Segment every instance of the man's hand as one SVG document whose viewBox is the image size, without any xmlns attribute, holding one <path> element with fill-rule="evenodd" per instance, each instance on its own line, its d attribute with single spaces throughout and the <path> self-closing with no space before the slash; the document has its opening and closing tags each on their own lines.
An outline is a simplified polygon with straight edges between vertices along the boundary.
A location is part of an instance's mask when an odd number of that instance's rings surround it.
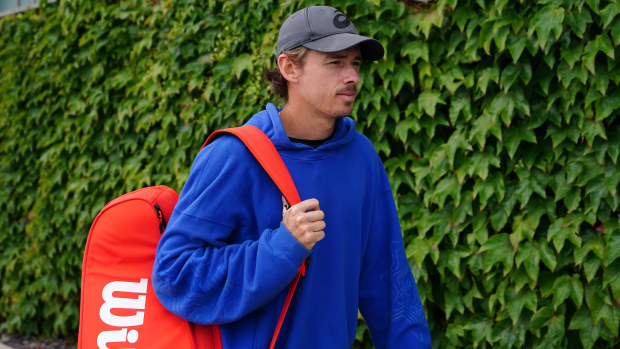
<svg viewBox="0 0 620 349">
<path fill-rule="evenodd" d="M 296 240 L 300 242 L 306 249 L 311 250 L 318 241 L 322 240 L 325 236 L 324 229 L 326 225 L 324 221 L 324 213 L 320 209 L 318 199 L 308 199 L 297 204 L 283 211 L 283 223 Z"/>
</svg>

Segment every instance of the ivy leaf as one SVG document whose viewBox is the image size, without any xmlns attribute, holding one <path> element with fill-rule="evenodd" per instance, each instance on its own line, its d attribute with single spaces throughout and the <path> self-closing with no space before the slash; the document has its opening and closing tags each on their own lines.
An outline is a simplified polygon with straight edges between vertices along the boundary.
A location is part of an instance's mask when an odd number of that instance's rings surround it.
<svg viewBox="0 0 620 349">
<path fill-rule="evenodd" d="M 577 307 L 577 309 L 581 308 L 583 302 L 584 294 L 583 286 L 580 281 L 578 277 L 579 276 L 572 276 L 569 282 L 570 288 L 570 296 L 573 301 Z"/>
<path fill-rule="evenodd" d="M 489 82 L 493 81 L 497 84 L 499 81 L 500 71 L 498 66 L 494 66 L 483 69 L 478 75 L 477 73 L 477 80 L 476 78 L 477 83 L 476 85 L 478 90 L 479 90 L 484 94 L 486 94 L 487 89 Z"/>
<path fill-rule="evenodd" d="M 514 193 L 514 188 L 510 187 L 508 182 L 506 189 L 505 199 L 501 205 L 497 205 L 492 208 L 491 212 L 491 224 L 495 231 L 499 231 L 505 226 L 510 215 L 514 207 L 516 200 Z"/>
<path fill-rule="evenodd" d="M 446 258 L 446 265 L 451 272 L 456 276 L 459 281 L 463 281 L 463 273 L 461 272 L 460 263 L 462 259 L 469 256 L 471 253 L 461 246 L 459 246 L 454 249 L 449 251 Z"/>
<path fill-rule="evenodd" d="M 547 235 L 548 241 L 553 240 L 553 243 L 556 250 L 559 253 L 562 249 L 569 233 L 569 225 L 566 224 L 564 218 L 559 218 L 554 222 L 552 223 L 548 230 Z"/>
<path fill-rule="evenodd" d="M 515 252 L 510 242 L 509 235 L 504 233 L 500 233 L 493 236 L 486 241 L 479 250 L 479 252 L 486 252 L 484 263 L 484 271 L 488 272 L 500 262 L 504 265 L 503 275 L 506 276 L 511 269 L 514 263 L 514 256 Z"/>
<path fill-rule="evenodd" d="M 429 49 L 427 44 L 422 40 L 414 40 L 407 43 L 401 51 L 402 56 L 408 56 L 410 65 L 415 64 L 420 58 L 428 63 L 429 59 Z"/>
<path fill-rule="evenodd" d="M 620 21 L 613 21 L 610 30 L 610 34 L 615 46 L 617 47 L 620 43 Z"/>
<path fill-rule="evenodd" d="M 583 264 L 583 268 L 586 279 L 589 283 L 592 281 L 598 272 L 602 264 L 601 260 L 595 257 L 590 255 L 591 256 L 588 256 Z"/>
<path fill-rule="evenodd" d="M 617 306 L 612 306 L 608 304 L 605 304 L 600 314 L 601 319 L 603 320 L 608 330 L 617 338 L 620 326 L 620 312 Z"/>
<path fill-rule="evenodd" d="M 406 252 L 407 258 L 413 258 L 417 266 L 421 269 L 423 265 L 424 260 L 430 251 L 431 249 L 430 241 L 420 236 L 419 236 L 407 245 Z"/>
<path fill-rule="evenodd" d="M 574 69 L 575 63 L 580 61 L 582 56 L 584 47 L 583 46 L 583 42 L 579 42 L 575 43 L 571 42 L 569 46 L 561 48 L 560 53 L 561 51 L 561 56 L 563 60 L 568 66 L 568 70 L 564 68 L 563 71 L 566 71 Z M 565 83 L 564 85 L 566 89 L 569 85 Z"/>
<path fill-rule="evenodd" d="M 508 92 L 521 73 L 522 66 L 518 64 L 513 64 L 506 67 L 501 73 L 500 86 L 504 92 Z"/>
<path fill-rule="evenodd" d="M 548 245 L 548 244 L 543 241 L 539 241 L 538 245 L 538 250 L 540 258 L 545 265 L 552 271 L 554 271 L 557 265 L 557 260 L 556 255 L 553 251 Z"/>
<path fill-rule="evenodd" d="M 580 81 L 585 84 L 585 82 L 588 78 L 588 74 L 587 70 L 582 67 L 584 66 L 570 67 L 568 63 L 562 62 L 559 66 L 557 71 L 558 77 L 565 89 L 568 89 L 574 79 L 578 79 Z"/>
<path fill-rule="evenodd" d="M 603 257 L 604 266 L 607 267 L 613 263 L 620 258 L 620 236 L 617 235 L 613 235 L 608 238 L 604 244 L 604 259 Z"/>
<path fill-rule="evenodd" d="M 368 330 L 367 324 L 364 322 L 360 321 L 360 323 L 357 328 L 356 331 L 356 340 L 362 342 L 364 337 L 364 334 L 369 331 Z"/>
<path fill-rule="evenodd" d="M 565 318 L 562 314 L 558 316 L 554 316 L 549 323 L 548 330 L 546 338 L 553 344 L 560 347 L 565 337 Z"/>
<path fill-rule="evenodd" d="M 482 47 L 487 55 L 490 55 L 490 46 L 493 39 L 492 31 L 493 27 L 493 23 L 491 22 L 486 22 L 482 24 L 479 34 L 479 42 L 482 42 Z"/>
<path fill-rule="evenodd" d="M 572 330 L 585 329 L 590 329 L 593 327 L 592 320 L 588 311 L 587 307 L 581 307 L 573 316 L 569 324 L 568 329 Z"/>
<path fill-rule="evenodd" d="M 420 126 L 419 121 L 415 118 L 409 118 L 399 122 L 394 133 L 402 142 L 406 144 L 409 131 L 413 131 L 414 134 L 420 131 Z"/>
<path fill-rule="evenodd" d="M 441 27 L 443 19 L 443 14 L 438 11 L 434 11 L 430 12 L 426 12 L 424 16 L 418 16 L 418 24 L 426 39 L 428 39 L 431 31 L 432 27 Z"/>
<path fill-rule="evenodd" d="M 620 300 L 620 261 L 616 261 L 616 262 L 612 264 L 608 267 L 604 268 L 603 275 L 603 287 L 610 287 L 612 296 L 617 304 Z"/>
<path fill-rule="evenodd" d="M 508 37 L 511 33 L 510 29 L 508 27 L 504 27 L 497 29 L 496 29 L 494 24 L 494 26 L 493 40 L 499 52 L 500 52 L 504 51 Z"/>
<path fill-rule="evenodd" d="M 596 325 L 600 320 L 602 308 L 603 308 L 605 304 L 603 292 L 600 288 L 600 285 L 591 284 L 586 287 L 585 297 L 587 305 L 591 312 L 592 316 L 593 324 Z"/>
<path fill-rule="evenodd" d="M 517 34 L 508 36 L 507 41 L 508 48 L 514 63 L 516 63 L 522 55 L 523 51 L 527 44 L 527 38 L 524 32 L 518 32 Z"/>
<path fill-rule="evenodd" d="M 532 330 L 536 330 L 542 327 L 553 317 L 554 313 L 553 308 L 549 306 L 545 306 L 534 313 L 534 314 L 530 320 L 530 324 L 529 328 Z"/>
<path fill-rule="evenodd" d="M 603 29 L 605 29 L 613 20 L 616 15 L 620 13 L 620 4 L 615 3 L 611 3 L 601 10 L 601 16 L 603 20 Z"/>
<path fill-rule="evenodd" d="M 582 199 L 581 192 L 581 188 L 577 187 L 572 187 L 568 192 L 566 196 L 563 201 L 565 205 L 569 212 L 572 212 L 578 209 Z"/>
<path fill-rule="evenodd" d="M 477 152 L 473 154 L 470 163 L 470 175 L 476 175 L 484 181 L 487 179 L 489 172 L 489 166 L 494 166 L 498 168 L 500 167 L 500 159 L 495 155 L 491 153 L 487 152 Z"/>
<path fill-rule="evenodd" d="M 562 275 L 555 280 L 553 284 L 553 306 L 554 310 L 557 310 L 558 306 L 564 302 L 571 294 L 571 287 L 570 283 L 571 279 L 568 275 Z"/>
<path fill-rule="evenodd" d="M 456 130 L 450 137 L 446 144 L 447 148 L 446 151 L 446 155 L 451 166 L 454 167 L 454 160 L 457 149 L 465 150 L 469 152 L 473 151 L 471 144 L 466 140 L 463 134 L 460 130 Z"/>
<path fill-rule="evenodd" d="M 467 121 L 471 120 L 473 116 L 471 106 L 471 101 L 468 95 L 458 93 L 452 97 L 452 101 L 450 105 L 449 114 L 450 121 L 452 125 L 456 124 L 460 114 L 462 114 L 464 118 L 463 121 L 467 122 Z"/>
<path fill-rule="evenodd" d="M 244 53 L 234 58 L 231 64 L 231 69 L 236 78 L 240 79 L 241 75 L 244 71 L 248 71 L 250 74 L 254 72 L 253 71 L 254 66 L 252 60 L 252 56 L 248 53 Z"/>
<path fill-rule="evenodd" d="M 440 86 L 446 88 L 451 95 L 458 89 L 458 87 L 462 85 L 464 81 L 464 77 L 463 73 L 461 69 L 457 67 L 453 67 L 453 68 L 441 75 L 438 80 Z"/>
<path fill-rule="evenodd" d="M 511 319 L 514 327 L 516 325 L 519 318 L 522 312 L 525 302 L 525 297 L 517 292 L 515 292 L 515 295 L 509 300 L 507 305 L 508 313 Z M 529 292 L 527 291 L 522 291 L 523 292 Z"/>
<path fill-rule="evenodd" d="M 600 52 L 604 53 L 610 58 L 615 60 L 614 52 L 614 48 L 609 38 L 605 32 L 596 37 L 594 40 L 588 42 L 585 47 L 584 52 L 584 63 L 587 68 L 592 74 L 592 75 L 596 75 L 595 60 L 596 55 Z"/>
<path fill-rule="evenodd" d="M 576 11 L 574 10 L 567 13 L 566 14 L 565 20 L 577 37 L 583 39 L 588 24 L 593 23 L 592 18 L 589 11 Z"/>
<path fill-rule="evenodd" d="M 496 95 L 491 104 L 490 109 L 491 113 L 500 115 L 501 118 L 506 126 L 509 127 L 513 117 L 514 113 L 514 108 L 515 106 L 512 99 L 507 93 L 501 93 Z"/>
<path fill-rule="evenodd" d="M 592 120 L 584 120 L 582 132 L 586 139 L 589 146 L 592 147 L 596 136 L 598 136 L 607 141 L 607 136 L 602 123 Z M 620 99 L 620 94 L 618 96 Z"/>
<path fill-rule="evenodd" d="M 230 59 L 230 58 L 225 60 L 221 61 L 214 66 L 213 71 L 213 77 L 216 79 L 229 76 L 232 69 L 233 59 Z"/>
<path fill-rule="evenodd" d="M 475 137 L 482 149 L 484 149 L 489 132 L 495 135 L 499 139 L 501 140 L 501 134 L 497 134 L 500 130 L 498 123 L 497 116 L 489 113 L 485 113 L 479 117 L 474 121 L 472 129 L 470 133 L 469 142 Z"/>
<path fill-rule="evenodd" d="M 595 121 L 599 122 L 608 117 L 614 112 L 620 109 L 620 91 L 616 90 L 613 95 L 609 96 L 603 96 L 597 100 L 595 107 L 596 113 L 596 117 Z M 597 133 L 605 134 L 602 130 Z"/>
<path fill-rule="evenodd" d="M 436 104 L 445 104 L 441 97 L 441 96 L 438 92 L 429 90 L 425 90 L 419 95 L 418 100 L 419 104 L 422 108 L 429 116 L 434 117 L 436 110 Z"/>
<path fill-rule="evenodd" d="M 403 65 L 399 65 L 392 81 L 392 92 L 394 96 L 398 95 L 401 89 L 405 82 L 409 83 L 409 86 L 412 87 L 414 86 L 414 82 L 413 71 L 410 64 L 405 64 Z"/>
<path fill-rule="evenodd" d="M 610 137 L 610 139 L 608 143 L 607 152 L 614 164 L 617 164 L 618 157 L 620 156 L 620 137 Z"/>
<path fill-rule="evenodd" d="M 449 195 L 452 199 L 454 204 L 460 202 L 460 192 L 458 183 L 456 177 L 451 176 L 442 179 L 436 186 L 432 196 L 432 201 L 438 205 L 439 207 L 443 208 L 445 204 L 445 200 Z"/>
<path fill-rule="evenodd" d="M 515 128 L 516 127 L 504 129 L 503 138 L 503 143 L 506 147 L 508 154 L 511 159 L 513 158 L 516 152 L 519 147 L 519 144 L 523 141 L 536 144 L 537 140 L 534 131 L 528 128 L 522 126 Z"/>
<path fill-rule="evenodd" d="M 518 250 L 517 254 L 515 260 L 518 266 L 523 263 L 527 274 L 534 282 L 538 281 L 539 268 L 539 264 L 540 258 L 538 249 L 537 249 L 528 242 L 522 245 L 517 244 Z M 512 241 L 512 233 L 511 235 L 511 243 Z M 515 245 L 513 242 L 513 249 Z"/>
<path fill-rule="evenodd" d="M 466 26 L 469 22 L 477 17 L 477 13 L 472 7 L 466 6 L 455 6 L 454 9 L 454 16 L 453 16 L 455 23 L 461 33 L 464 31 Z"/>
<path fill-rule="evenodd" d="M 491 320 L 481 315 L 477 315 L 468 321 L 464 327 L 466 330 L 471 331 L 474 344 L 476 346 L 486 341 L 487 342 L 491 340 L 493 324 Z"/>
<path fill-rule="evenodd" d="M 450 343 L 450 344 L 455 345 L 459 342 L 459 338 L 464 336 L 465 332 L 464 326 L 461 324 L 448 324 L 446 328 L 445 333 L 446 337 Z"/>
<path fill-rule="evenodd" d="M 133 77 L 133 73 L 128 69 L 123 69 L 115 74 L 110 80 L 110 86 L 117 89 L 121 88 L 125 86 L 131 81 Z"/>
<path fill-rule="evenodd" d="M 529 201 L 532 194 L 533 194 L 534 190 L 532 184 L 534 183 L 528 178 L 524 178 L 519 181 L 517 188 L 515 193 L 517 197 L 517 199 L 521 204 L 521 209 L 525 208 Z"/>
<path fill-rule="evenodd" d="M 479 200 L 481 209 L 485 208 L 489 199 L 492 197 L 495 192 L 495 188 L 493 184 L 489 181 L 479 180 L 481 181 L 476 181 L 472 195 L 475 200 L 479 195 Z"/>
<path fill-rule="evenodd" d="M 551 5 L 547 5 L 539 11 L 536 14 L 532 19 L 529 26 L 528 37 L 531 37 L 534 31 L 536 31 L 538 40 L 537 43 L 540 48 L 544 50 L 552 31 L 558 40 L 563 30 L 562 24 L 564 19 L 565 9 Z"/>
</svg>

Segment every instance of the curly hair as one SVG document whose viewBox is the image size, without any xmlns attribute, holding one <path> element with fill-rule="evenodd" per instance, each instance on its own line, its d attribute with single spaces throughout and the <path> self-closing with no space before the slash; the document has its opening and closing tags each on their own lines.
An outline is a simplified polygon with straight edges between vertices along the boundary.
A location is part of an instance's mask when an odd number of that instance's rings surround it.
<svg viewBox="0 0 620 349">
<path fill-rule="evenodd" d="M 288 88 L 287 81 L 282 75 L 279 68 L 276 63 L 276 67 L 272 69 L 265 67 L 264 70 L 264 76 L 266 80 L 270 83 L 273 91 L 277 96 L 281 98 L 286 102 L 288 102 Z M 287 54 L 290 59 L 294 64 L 303 66 L 308 49 L 302 46 L 289 50 L 282 53 Z"/>
</svg>

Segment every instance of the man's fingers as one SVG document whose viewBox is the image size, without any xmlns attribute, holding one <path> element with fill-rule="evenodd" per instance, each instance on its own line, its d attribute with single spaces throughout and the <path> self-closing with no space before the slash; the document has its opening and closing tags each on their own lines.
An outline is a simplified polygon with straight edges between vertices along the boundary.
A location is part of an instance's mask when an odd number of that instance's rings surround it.
<svg viewBox="0 0 620 349">
<path fill-rule="evenodd" d="M 304 214 L 300 215 L 297 216 L 297 223 L 301 224 L 306 223 L 310 223 L 314 222 L 321 221 L 323 220 L 325 216 L 323 212 L 324 211 L 319 210 L 317 211 L 313 211 L 305 212 Z"/>
<path fill-rule="evenodd" d="M 320 209 L 318 200 L 316 199 L 309 199 L 301 202 L 291 207 L 291 209 L 296 209 L 294 210 L 302 212 L 311 211 L 316 211 Z"/>
<path fill-rule="evenodd" d="M 325 213 L 320 209 L 318 199 L 308 199 L 293 206 L 287 210 L 283 209 L 283 223 L 295 238 L 310 251 L 316 242 L 322 240 L 325 236 L 324 230 L 326 226 L 324 221 Z"/>
<path fill-rule="evenodd" d="M 309 230 L 316 232 L 323 232 L 326 226 L 325 222 L 322 220 L 319 221 L 315 222 L 310 225 L 310 229 Z"/>
</svg>

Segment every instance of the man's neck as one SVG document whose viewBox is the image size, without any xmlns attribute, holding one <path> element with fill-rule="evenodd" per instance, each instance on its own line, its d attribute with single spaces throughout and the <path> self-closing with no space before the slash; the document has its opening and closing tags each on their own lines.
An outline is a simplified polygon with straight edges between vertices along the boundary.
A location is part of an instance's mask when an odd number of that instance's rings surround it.
<svg viewBox="0 0 620 349">
<path fill-rule="evenodd" d="M 305 110 L 297 110 L 292 105 L 287 104 L 280 112 L 280 116 L 286 133 L 288 137 L 307 140 L 323 140 L 328 138 L 333 134 L 335 126 L 335 118 L 317 116 Z"/>
</svg>

